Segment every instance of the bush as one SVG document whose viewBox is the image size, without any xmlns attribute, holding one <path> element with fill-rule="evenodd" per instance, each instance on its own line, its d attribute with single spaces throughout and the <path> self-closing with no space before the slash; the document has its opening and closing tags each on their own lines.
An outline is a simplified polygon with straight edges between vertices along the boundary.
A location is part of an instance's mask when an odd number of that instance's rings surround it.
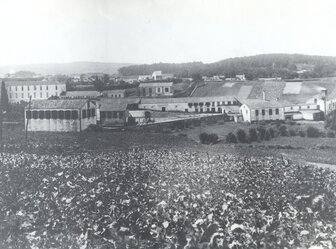
<svg viewBox="0 0 336 249">
<path fill-rule="evenodd" d="M 289 136 L 297 136 L 297 132 L 293 129 L 291 129 L 293 128 L 289 129 Z"/>
<path fill-rule="evenodd" d="M 269 130 L 266 130 L 264 138 L 264 140 L 268 141 L 272 138 L 271 137 Z"/>
<path fill-rule="evenodd" d="M 327 133 L 327 137 L 330 138 L 335 138 L 335 133 L 330 131 Z"/>
<path fill-rule="evenodd" d="M 127 126 L 135 126 L 137 123 L 134 117 L 130 116 L 129 115 L 127 122 Z"/>
<path fill-rule="evenodd" d="M 237 139 L 235 135 L 236 134 L 234 134 L 231 132 L 227 134 L 226 138 L 226 142 L 229 143 L 237 143 Z"/>
<path fill-rule="evenodd" d="M 287 126 L 283 125 L 282 124 L 279 128 L 280 134 L 282 136 L 288 136 Z"/>
<path fill-rule="evenodd" d="M 210 134 L 203 132 L 205 133 L 201 133 L 199 137 L 200 138 L 200 142 L 203 144 L 214 144 L 218 142 L 218 136 L 215 134 Z"/>
<path fill-rule="evenodd" d="M 275 132 L 273 128 L 269 128 L 268 130 L 270 134 L 271 138 L 275 138 Z"/>
<path fill-rule="evenodd" d="M 299 130 L 298 135 L 301 137 L 305 137 L 306 135 L 304 131 L 303 130 Z"/>
<path fill-rule="evenodd" d="M 265 138 L 266 129 L 262 126 L 260 126 L 256 129 L 258 130 L 258 135 L 260 140 L 264 140 Z"/>
<path fill-rule="evenodd" d="M 314 127 L 310 126 L 307 128 L 307 137 L 314 138 L 316 138 L 320 136 L 320 133 L 318 129 Z"/>
<path fill-rule="evenodd" d="M 245 130 L 241 129 L 240 128 L 237 132 L 237 138 L 239 142 L 244 143 L 248 143 L 247 136 Z"/>
<path fill-rule="evenodd" d="M 250 128 L 249 131 L 249 138 L 250 142 L 253 142 L 258 140 L 258 136 L 257 131 L 255 128 Z"/>
</svg>

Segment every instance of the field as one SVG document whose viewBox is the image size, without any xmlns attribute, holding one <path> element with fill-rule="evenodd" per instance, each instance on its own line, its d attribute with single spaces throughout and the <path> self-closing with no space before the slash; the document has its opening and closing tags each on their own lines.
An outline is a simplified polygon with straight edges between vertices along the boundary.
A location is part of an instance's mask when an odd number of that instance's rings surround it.
<svg viewBox="0 0 336 249">
<path fill-rule="evenodd" d="M 29 133 L 27 143 L 21 127 L 6 127 L 4 148 L 0 158 L 1 165 L 0 174 L 0 248 L 177 248 L 206 248 L 210 249 L 231 248 L 336 248 L 336 242 L 336 172 L 328 169 L 312 167 L 294 163 L 284 157 L 271 152 L 266 149 L 221 144 L 213 146 L 202 145 L 190 138 L 176 134 L 121 132 L 45 133 Z M 196 132 L 197 128 L 189 130 Z"/>
</svg>

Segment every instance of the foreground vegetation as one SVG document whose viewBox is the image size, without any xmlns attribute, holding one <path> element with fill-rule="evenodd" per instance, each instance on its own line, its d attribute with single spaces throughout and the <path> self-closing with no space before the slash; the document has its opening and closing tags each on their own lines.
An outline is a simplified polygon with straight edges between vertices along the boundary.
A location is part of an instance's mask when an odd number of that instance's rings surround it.
<svg viewBox="0 0 336 249">
<path fill-rule="evenodd" d="M 77 134 L 49 133 L 30 133 L 28 145 L 18 139 L 22 134 L 15 130 L 6 134 L 5 152 L 1 154 L 0 185 L 1 212 L 0 247 L 7 248 L 197 248 L 309 248 L 314 245 L 335 248 L 336 244 L 335 206 L 336 202 L 336 173 L 330 170 L 299 165 L 280 157 L 235 156 L 224 153 L 211 153 L 198 146 L 193 147 L 192 143 L 185 138 L 166 134 L 90 133 Z M 122 139 L 121 148 L 115 147 Z"/>
</svg>

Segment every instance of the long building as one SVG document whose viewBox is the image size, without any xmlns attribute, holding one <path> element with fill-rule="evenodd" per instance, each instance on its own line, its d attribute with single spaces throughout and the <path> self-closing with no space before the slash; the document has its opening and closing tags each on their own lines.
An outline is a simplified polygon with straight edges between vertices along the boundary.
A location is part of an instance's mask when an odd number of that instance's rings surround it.
<svg viewBox="0 0 336 249">
<path fill-rule="evenodd" d="M 40 100 L 47 99 L 53 96 L 59 96 L 66 91 L 66 85 L 67 84 L 53 81 L 29 81 L 21 80 L 15 81 L 9 80 L 5 81 L 6 89 L 7 89 L 8 97 L 10 103 L 29 102 L 30 98 L 33 100 Z"/>
<path fill-rule="evenodd" d="M 25 111 L 25 124 L 27 124 L 26 129 L 29 131 L 52 131 L 79 132 L 88 128 L 92 124 L 96 124 L 96 105 L 90 100 L 59 99 L 57 100 L 34 100 L 31 104 L 26 106 Z"/>
</svg>

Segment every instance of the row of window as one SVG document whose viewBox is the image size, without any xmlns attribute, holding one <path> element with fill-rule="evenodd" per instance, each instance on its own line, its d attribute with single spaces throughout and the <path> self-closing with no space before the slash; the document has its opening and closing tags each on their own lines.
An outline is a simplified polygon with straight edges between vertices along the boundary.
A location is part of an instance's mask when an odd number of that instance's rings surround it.
<svg viewBox="0 0 336 249">
<path fill-rule="evenodd" d="M 36 86 L 38 85 L 34 85 L 32 86 L 9 86 L 8 88 L 9 92 L 12 91 L 17 91 L 21 89 L 21 91 L 24 91 L 25 87 L 28 91 L 32 90 L 36 91 L 36 90 L 40 89 L 38 90 L 43 90 L 43 86 L 45 86 L 45 90 L 48 90 L 52 88 L 52 87 L 48 85 L 42 85 Z M 58 85 L 55 85 L 54 89 L 57 90 L 58 90 Z"/>
<path fill-rule="evenodd" d="M 49 111 L 51 110 L 47 110 L 45 111 L 42 110 L 38 111 L 26 111 L 26 118 L 29 119 L 57 119 L 74 120 L 78 119 L 78 111 L 76 110 L 71 110 L 73 111 L 67 110 L 68 111 L 58 110 L 60 111 L 55 110 Z M 96 116 L 96 112 L 95 109 L 89 109 L 87 110 L 82 110 L 82 118 L 87 118 Z"/>
<path fill-rule="evenodd" d="M 33 99 L 37 98 L 38 95 L 39 97 L 39 98 L 43 98 L 43 93 L 41 92 L 40 91 L 39 95 L 35 92 L 33 94 L 27 93 L 28 94 L 22 93 L 21 94 L 15 93 L 9 93 L 9 98 L 11 99 L 13 98 L 18 99 L 20 96 L 22 99 L 27 98 L 29 99 L 31 95 Z M 49 97 L 49 93 L 47 91 L 45 94 L 45 98 L 48 98 Z M 58 96 L 58 94 L 56 91 L 55 96 Z"/>
<path fill-rule="evenodd" d="M 159 93 L 167 93 L 171 92 L 170 88 L 169 87 L 165 87 L 162 89 L 161 87 L 157 87 L 159 88 L 156 88 L 156 92 Z M 153 90 L 155 90 L 155 88 L 148 88 L 148 92 L 150 96 L 153 94 Z M 146 88 L 142 88 L 142 92 L 145 97 L 146 94 Z"/>
<path fill-rule="evenodd" d="M 122 111 L 104 111 L 100 112 L 100 115 L 101 119 L 106 119 L 104 118 L 112 119 L 110 118 L 118 119 L 116 118 L 123 119 L 124 117 L 124 112 Z"/>
<path fill-rule="evenodd" d="M 216 102 L 204 102 L 206 103 L 201 102 L 197 103 L 198 102 L 194 103 L 188 103 L 188 105 L 191 109 L 192 106 L 198 107 L 196 106 L 199 106 L 201 107 L 205 105 L 209 107 L 210 106 L 215 106 Z M 236 105 L 239 103 L 236 101 L 221 101 L 223 102 L 217 101 L 217 106 L 224 105 Z"/>
<path fill-rule="evenodd" d="M 261 110 L 261 114 L 263 117 L 266 113 L 266 110 L 264 109 Z M 268 112 L 269 115 L 273 115 L 273 109 L 269 109 Z M 277 109 L 279 108 L 275 109 L 275 115 L 279 115 L 279 109 Z M 258 116 L 259 114 L 259 110 L 255 110 L 255 115 Z"/>
</svg>

